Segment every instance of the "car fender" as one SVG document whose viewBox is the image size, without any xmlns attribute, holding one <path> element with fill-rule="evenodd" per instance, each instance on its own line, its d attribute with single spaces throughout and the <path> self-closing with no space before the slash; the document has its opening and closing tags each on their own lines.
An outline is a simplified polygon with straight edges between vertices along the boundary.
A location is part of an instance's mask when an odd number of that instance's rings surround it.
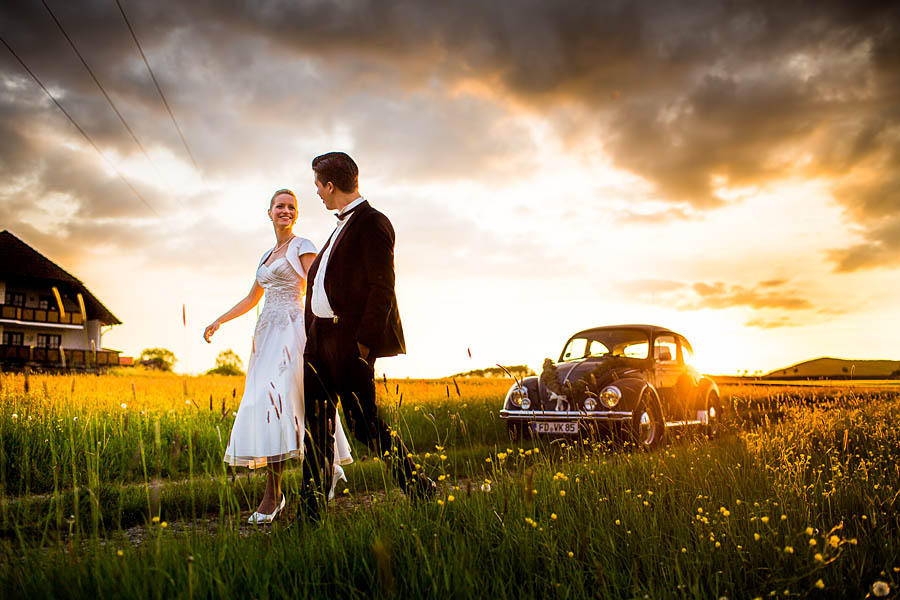
<svg viewBox="0 0 900 600">
<path fill-rule="evenodd" d="M 658 395 L 655 389 L 649 382 L 644 379 L 636 377 L 628 377 L 615 380 L 609 385 L 614 385 L 619 388 L 622 393 L 622 398 L 619 404 L 615 408 L 615 410 L 632 410 L 637 404 L 640 399 L 647 389 L 651 390 L 654 397 L 658 399 Z"/>
<path fill-rule="evenodd" d="M 709 377 L 705 376 L 701 376 L 697 386 L 697 398 L 698 404 L 705 402 L 706 395 L 711 389 L 718 395 L 721 401 L 721 396 L 717 384 Z"/>
</svg>

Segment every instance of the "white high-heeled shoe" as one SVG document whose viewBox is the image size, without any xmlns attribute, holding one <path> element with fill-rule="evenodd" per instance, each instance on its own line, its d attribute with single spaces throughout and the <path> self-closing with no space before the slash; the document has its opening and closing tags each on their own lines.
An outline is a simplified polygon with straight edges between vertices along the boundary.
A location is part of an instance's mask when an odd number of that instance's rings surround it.
<svg viewBox="0 0 900 600">
<path fill-rule="evenodd" d="M 271 523 L 274 519 L 284 508 L 286 504 L 286 497 L 283 495 L 280 503 L 271 514 L 266 514 L 258 512 L 254 512 L 248 519 L 248 523 L 254 525 Z"/>
</svg>

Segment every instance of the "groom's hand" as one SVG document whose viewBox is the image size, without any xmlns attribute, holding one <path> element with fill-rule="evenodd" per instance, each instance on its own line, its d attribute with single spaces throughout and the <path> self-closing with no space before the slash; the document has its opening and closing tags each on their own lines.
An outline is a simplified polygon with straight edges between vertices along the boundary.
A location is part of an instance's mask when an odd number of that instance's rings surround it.
<svg viewBox="0 0 900 600">
<path fill-rule="evenodd" d="M 361 358 L 367 361 L 370 351 L 368 347 L 358 341 L 357 344 Z"/>
</svg>

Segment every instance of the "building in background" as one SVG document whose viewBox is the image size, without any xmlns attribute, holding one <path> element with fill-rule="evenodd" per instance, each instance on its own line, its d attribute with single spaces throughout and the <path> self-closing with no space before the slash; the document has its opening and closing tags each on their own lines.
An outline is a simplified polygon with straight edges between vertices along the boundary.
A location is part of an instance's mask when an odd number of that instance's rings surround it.
<svg viewBox="0 0 900 600">
<path fill-rule="evenodd" d="M 102 349 L 102 327 L 122 324 L 80 281 L 5 229 L 0 236 L 0 368 L 17 370 L 27 367 L 42 370 L 100 370 L 119 364 L 119 351 Z"/>
</svg>

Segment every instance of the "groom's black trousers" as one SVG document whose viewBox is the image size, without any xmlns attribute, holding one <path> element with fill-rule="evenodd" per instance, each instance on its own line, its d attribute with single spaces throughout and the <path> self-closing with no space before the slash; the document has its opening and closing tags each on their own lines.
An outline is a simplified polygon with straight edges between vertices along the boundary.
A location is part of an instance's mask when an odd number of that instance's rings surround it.
<svg viewBox="0 0 900 600">
<path fill-rule="evenodd" d="M 330 487 L 333 473 L 335 418 L 337 403 L 341 403 L 349 432 L 357 439 L 365 444 L 374 455 L 386 460 L 384 453 L 392 449 L 391 430 L 380 417 L 375 400 L 374 359 L 362 360 L 355 338 L 355 330 L 343 321 L 336 323 L 332 320 L 313 317 L 309 329 L 304 355 L 304 393 L 306 434 L 304 448 L 302 502 L 301 509 L 311 518 L 316 517 Z M 413 462 L 405 457 L 406 452 L 397 435 L 397 452 L 390 452 L 392 469 L 402 487 L 412 475 Z"/>
</svg>

